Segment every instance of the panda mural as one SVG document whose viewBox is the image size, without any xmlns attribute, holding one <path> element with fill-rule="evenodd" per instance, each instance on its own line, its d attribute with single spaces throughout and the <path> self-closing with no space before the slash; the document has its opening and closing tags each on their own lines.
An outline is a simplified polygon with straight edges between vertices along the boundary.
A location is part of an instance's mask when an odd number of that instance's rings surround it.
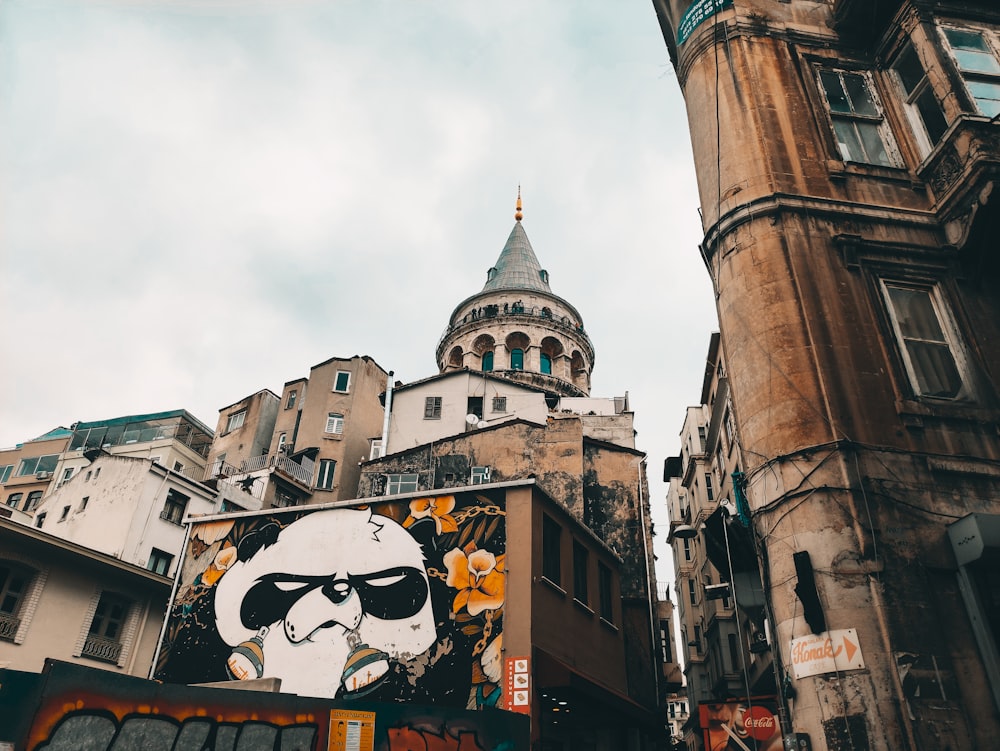
<svg viewBox="0 0 1000 751">
<path fill-rule="evenodd" d="M 436 640 L 435 624 L 421 545 L 402 527 L 390 518 L 373 515 L 370 510 L 334 509 L 305 516 L 275 534 L 274 543 L 248 541 L 254 552 L 233 564 L 217 584 L 215 599 L 216 626 L 224 642 L 237 648 L 226 663 L 233 678 L 281 677 L 284 692 L 331 698 L 340 692 L 363 691 L 389 672 L 388 659 L 409 659 L 425 652 Z"/>
<path fill-rule="evenodd" d="M 425 701 L 472 707 L 494 705 L 498 699 L 503 596 L 503 509 L 477 493 L 475 506 L 457 509 L 454 496 L 369 507 L 303 510 L 194 524 L 156 675 L 160 680 L 185 683 L 274 677 L 281 679 L 281 691 L 305 696 L 386 701 Z"/>
</svg>

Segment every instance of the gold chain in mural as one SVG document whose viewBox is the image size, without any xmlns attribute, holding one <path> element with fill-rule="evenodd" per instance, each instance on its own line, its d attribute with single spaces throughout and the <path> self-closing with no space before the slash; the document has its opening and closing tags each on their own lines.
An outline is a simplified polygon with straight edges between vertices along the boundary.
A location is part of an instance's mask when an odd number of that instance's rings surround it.
<svg viewBox="0 0 1000 751">
<path fill-rule="evenodd" d="M 482 636 L 476 643 L 473 650 L 473 656 L 481 654 L 485 649 L 492 633 L 493 619 L 493 611 L 489 610 L 484 612 L 485 618 L 485 622 Z"/>
<path fill-rule="evenodd" d="M 429 566 L 426 570 L 429 577 L 436 578 L 446 582 L 447 579 L 447 572 L 442 572 L 435 568 Z"/>
<path fill-rule="evenodd" d="M 506 514 L 500 506 L 490 505 L 492 506 L 483 506 L 471 507 L 455 513 L 454 516 L 457 522 L 461 523 L 467 519 L 473 518 L 479 515 L 494 516 L 502 516 Z"/>
</svg>

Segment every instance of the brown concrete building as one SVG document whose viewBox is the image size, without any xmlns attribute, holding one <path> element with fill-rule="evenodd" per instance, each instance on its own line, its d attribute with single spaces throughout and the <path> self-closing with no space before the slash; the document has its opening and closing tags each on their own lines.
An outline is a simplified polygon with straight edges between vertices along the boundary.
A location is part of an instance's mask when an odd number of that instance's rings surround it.
<svg viewBox="0 0 1000 751">
<path fill-rule="evenodd" d="M 280 507 L 355 498 L 360 474 L 359 463 L 369 457 L 373 438 L 382 434 L 384 412 L 380 399 L 389 375 L 368 355 L 348 358 L 331 358 L 312 367 L 309 377 L 286 382 L 280 397 L 266 388 L 220 410 L 217 434 L 209 455 L 209 482 L 230 491 L 229 501 L 237 507 L 249 508 L 239 497 L 243 493 L 261 500 L 265 507 Z"/>
<path fill-rule="evenodd" d="M 1000 219 L 992 194 L 1000 167 L 1000 9 L 994 1 L 925 2 L 653 0 L 687 105 L 705 234 L 701 250 L 714 283 L 735 426 L 746 463 L 747 497 L 773 621 L 771 631 L 787 734 L 801 734 L 815 749 L 936 750 L 991 748 L 1000 730 L 999 587 L 990 567 L 999 547 L 1000 447 L 997 375 L 1000 371 L 1000 265 L 995 248 Z"/>
</svg>

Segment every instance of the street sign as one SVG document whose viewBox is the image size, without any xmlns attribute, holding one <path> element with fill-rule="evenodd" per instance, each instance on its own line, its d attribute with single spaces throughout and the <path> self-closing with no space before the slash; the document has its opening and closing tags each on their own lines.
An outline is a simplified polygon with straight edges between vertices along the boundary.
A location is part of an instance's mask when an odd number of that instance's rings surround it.
<svg viewBox="0 0 1000 751">
<path fill-rule="evenodd" d="M 855 629 L 829 630 L 818 635 L 812 634 L 792 640 L 790 645 L 793 672 L 795 679 L 816 675 L 841 671 L 863 669 L 865 664 Z"/>
</svg>

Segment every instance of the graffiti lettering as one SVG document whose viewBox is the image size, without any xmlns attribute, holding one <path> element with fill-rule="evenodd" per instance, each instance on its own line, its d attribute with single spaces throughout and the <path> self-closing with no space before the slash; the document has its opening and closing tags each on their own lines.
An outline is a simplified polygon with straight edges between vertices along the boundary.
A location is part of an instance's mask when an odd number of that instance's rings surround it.
<svg viewBox="0 0 1000 751">
<path fill-rule="evenodd" d="M 111 713 L 86 710 L 65 715 L 57 724 L 47 740 L 37 745 L 35 751 L 166 751 L 183 748 L 200 749 L 204 751 L 271 751 L 276 748 L 286 751 L 315 751 L 317 727 L 312 724 L 280 726 L 258 721 L 248 721 L 241 723 L 219 723 L 207 717 L 188 718 L 182 722 L 168 717 L 139 714 L 128 715 L 119 723 Z"/>
<path fill-rule="evenodd" d="M 389 751 L 484 751 L 477 739 L 475 732 L 460 732 L 455 736 L 445 732 L 439 734 L 407 727 L 388 729 Z"/>
</svg>

